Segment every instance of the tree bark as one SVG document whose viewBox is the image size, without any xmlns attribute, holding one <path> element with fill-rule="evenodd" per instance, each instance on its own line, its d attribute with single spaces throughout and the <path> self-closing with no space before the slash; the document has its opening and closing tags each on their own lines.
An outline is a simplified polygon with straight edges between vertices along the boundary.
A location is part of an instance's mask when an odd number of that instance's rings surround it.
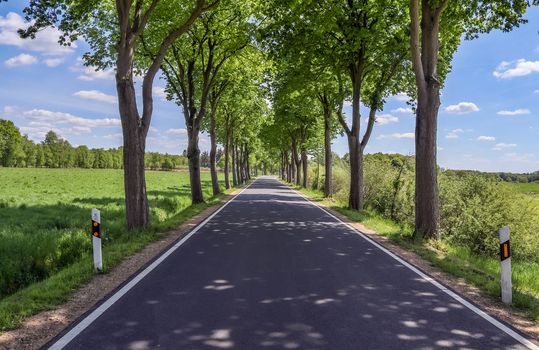
<svg viewBox="0 0 539 350">
<path fill-rule="evenodd" d="M 331 141 L 332 137 L 331 122 L 331 111 L 328 103 L 325 103 L 323 109 L 324 107 L 324 140 L 325 162 L 325 171 L 324 194 L 325 197 L 331 197 L 333 193 L 332 170 L 332 152 Z M 327 96 L 325 96 L 326 100 L 327 102 Z"/>
<path fill-rule="evenodd" d="M 281 176 L 282 180 L 284 180 L 286 179 L 285 170 L 285 159 L 284 161 L 285 156 L 285 152 L 283 151 L 281 151 Z"/>
<path fill-rule="evenodd" d="M 440 84 L 437 78 L 437 67 L 439 47 L 438 35 L 441 15 L 448 4 L 447 0 L 442 1 L 437 8 L 432 8 L 428 1 L 422 0 L 420 17 L 419 0 L 410 0 L 411 36 L 411 46 L 412 64 L 416 81 L 418 100 L 416 114 L 415 146 L 416 152 L 416 161 L 415 222 L 415 236 L 431 238 L 436 236 L 439 232 L 440 217 L 437 172 L 437 146 L 436 142 L 438 109 L 440 105 Z"/>
<path fill-rule="evenodd" d="M 219 195 L 220 191 L 218 180 L 216 161 L 217 148 L 215 131 L 216 127 L 216 113 L 218 98 L 219 97 L 212 93 L 212 96 L 210 105 L 211 109 L 210 114 L 210 126 L 209 130 L 211 146 L 210 151 L 210 168 L 213 196 Z"/>
<path fill-rule="evenodd" d="M 296 138 L 292 138 L 292 156 L 294 165 L 295 177 L 295 184 L 299 186 L 301 185 L 301 159 L 298 153 L 297 144 Z"/>
<path fill-rule="evenodd" d="M 308 176 L 308 164 L 307 153 L 306 148 L 302 147 L 301 150 L 301 158 L 303 174 L 302 181 L 302 186 L 303 188 L 307 188 Z"/>
<path fill-rule="evenodd" d="M 249 150 L 247 145 L 245 146 L 246 150 L 245 152 L 246 154 L 246 174 L 247 180 L 250 180 L 251 178 L 251 171 L 249 157 Z"/>
<path fill-rule="evenodd" d="M 347 131 L 349 148 L 351 180 L 350 184 L 349 203 L 350 209 L 359 210 L 363 210 L 363 162 L 361 149 L 361 145 L 359 140 L 360 126 L 360 104 L 361 88 L 363 76 L 363 60 L 360 58 L 357 63 L 350 65 L 350 75 L 352 82 L 352 128 Z"/>
<path fill-rule="evenodd" d="M 118 49 L 116 83 L 122 127 L 123 143 L 124 182 L 126 213 L 126 222 L 129 230 L 149 227 L 149 207 L 147 198 L 145 178 L 145 161 L 144 163 L 146 137 L 149 124 L 142 123 L 137 107 L 137 103 L 132 70 L 134 50 L 132 46 L 124 42 L 119 42 Z M 145 122 L 149 123 L 148 117 Z M 152 101 L 146 101 L 147 104 Z"/>
<path fill-rule="evenodd" d="M 348 138 L 350 161 L 350 173 L 351 179 L 350 184 L 349 207 L 352 209 L 359 210 L 363 209 L 363 170 L 362 153 L 360 144 L 357 138 L 353 136 L 349 136 Z"/>
<path fill-rule="evenodd" d="M 229 151 L 230 139 L 230 133 L 227 125 L 226 130 L 226 132 L 224 150 L 224 155 L 225 159 L 224 160 L 224 167 L 225 187 L 226 189 L 230 189 L 230 184 L 229 165 L 230 159 L 229 155 L 230 149 Z"/>
<path fill-rule="evenodd" d="M 242 157 L 241 150 L 241 146 L 236 145 L 235 147 L 236 151 L 236 165 L 235 163 L 236 174 L 238 181 L 239 184 L 243 184 L 244 181 L 243 180 L 241 172 L 241 161 Z"/>
<path fill-rule="evenodd" d="M 238 186 L 238 181 L 236 169 L 236 148 L 234 143 L 232 142 L 231 141 L 231 145 L 232 151 L 231 149 L 232 155 L 232 160 L 231 158 L 232 167 L 233 185 L 234 186 Z M 231 136 L 231 140 L 233 140 L 232 135 Z"/>
<path fill-rule="evenodd" d="M 187 129 L 188 133 L 188 144 L 187 153 L 189 168 L 191 193 L 192 203 L 196 204 L 204 202 L 201 184 L 200 171 L 200 150 L 198 146 L 199 130 L 197 126 L 188 125 Z"/>
</svg>

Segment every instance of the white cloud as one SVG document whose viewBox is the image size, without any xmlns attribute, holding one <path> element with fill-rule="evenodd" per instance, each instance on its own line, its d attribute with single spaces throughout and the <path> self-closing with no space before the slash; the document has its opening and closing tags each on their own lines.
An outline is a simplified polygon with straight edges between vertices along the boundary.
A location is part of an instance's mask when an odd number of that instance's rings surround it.
<svg viewBox="0 0 539 350">
<path fill-rule="evenodd" d="M 494 76 L 501 79 L 506 79 L 521 76 L 525 76 L 530 74 L 539 72 L 539 61 L 529 61 L 524 59 L 520 59 L 515 61 L 502 61 L 497 67 L 493 73 Z"/>
<path fill-rule="evenodd" d="M 64 61 L 64 59 L 60 58 L 49 58 L 51 59 L 46 59 L 43 61 L 47 66 L 52 68 L 57 66 L 63 63 Z"/>
<path fill-rule="evenodd" d="M 84 62 L 82 58 L 79 57 L 74 65 L 70 69 L 71 71 L 76 72 L 81 74 L 77 78 L 84 81 L 105 80 L 113 80 L 115 77 L 115 71 L 112 69 L 98 70 L 94 67 L 88 66 L 84 66 Z"/>
<path fill-rule="evenodd" d="M 525 115 L 529 114 L 532 112 L 528 109 L 524 109 L 520 108 L 512 111 L 507 110 L 503 110 L 496 113 L 499 115 L 506 116 L 510 116 Z"/>
<path fill-rule="evenodd" d="M 10 11 L 5 17 L 0 16 L 0 45 L 8 45 L 17 47 L 20 49 L 38 52 L 48 56 L 60 56 L 72 53 L 77 46 L 75 42 L 70 46 L 63 46 L 58 43 L 58 39 L 61 34 L 57 29 L 50 27 L 43 29 L 37 34 L 35 39 L 21 39 L 17 31 L 19 29 L 26 29 L 29 25 L 29 23 L 24 21 L 23 17 L 18 14 Z"/>
<path fill-rule="evenodd" d="M 493 149 L 494 150 L 502 150 L 510 148 L 513 148 L 517 147 L 517 144 L 497 143 Z"/>
<path fill-rule="evenodd" d="M 389 114 L 385 114 L 377 116 L 376 117 L 376 123 L 380 125 L 384 125 L 392 123 L 397 123 L 399 120 L 399 118 Z"/>
<path fill-rule="evenodd" d="M 377 139 L 413 139 L 415 138 L 415 134 L 412 132 L 408 133 L 401 133 L 385 134 L 378 136 Z"/>
<path fill-rule="evenodd" d="M 453 130 L 446 135 L 445 138 L 450 139 L 455 139 L 459 138 L 459 134 L 464 132 L 464 130 L 460 128 Z"/>
<path fill-rule="evenodd" d="M 20 54 L 20 55 L 13 57 L 9 59 L 4 62 L 6 66 L 11 68 L 14 67 L 25 65 L 29 65 L 34 64 L 38 62 L 38 59 L 34 56 L 27 54 Z"/>
<path fill-rule="evenodd" d="M 402 107 L 395 109 L 391 110 L 392 113 L 414 113 L 414 111 L 410 108 L 403 108 Z"/>
<path fill-rule="evenodd" d="M 115 74 L 114 70 L 110 69 L 106 70 L 97 70 L 93 67 L 84 67 L 81 72 L 82 74 L 78 76 L 78 79 L 85 81 L 104 80 L 110 80 L 114 79 L 115 75 Z"/>
<path fill-rule="evenodd" d="M 446 112 L 450 114 L 463 114 L 480 111 L 477 105 L 471 102 L 461 102 L 455 105 L 450 105 L 445 108 L 445 112 Z"/>
<path fill-rule="evenodd" d="M 167 101 L 166 96 L 167 98 L 167 95 L 165 91 L 165 88 L 160 86 L 154 86 L 153 89 L 153 95 L 156 96 L 162 100 L 160 101 Z"/>
<path fill-rule="evenodd" d="M 171 139 L 160 137 L 151 137 L 151 136 L 147 138 L 148 149 L 152 148 L 157 149 L 165 148 L 164 149 L 180 151 L 187 147 L 187 139 L 175 138 Z M 201 136 L 200 143 L 202 143 L 203 139 Z"/>
<path fill-rule="evenodd" d="M 479 141 L 494 141 L 497 139 L 493 136 L 480 136 L 476 139 Z"/>
<path fill-rule="evenodd" d="M 411 99 L 407 94 L 403 93 L 398 93 L 398 94 L 391 96 L 398 101 L 405 102 L 410 101 Z"/>
<path fill-rule="evenodd" d="M 75 126 L 92 128 L 93 127 L 107 127 L 120 126 L 121 124 L 119 118 L 111 118 L 93 119 L 80 117 L 67 113 L 50 111 L 42 109 L 32 109 L 34 110 L 25 111 L 21 114 L 24 118 L 32 122 L 40 123 L 43 125 L 71 124 Z"/>
<path fill-rule="evenodd" d="M 94 127 L 119 127 L 121 124 L 119 119 L 106 118 L 96 119 L 84 118 L 67 113 L 50 111 L 42 109 L 37 109 L 22 111 L 15 107 L 9 106 L 5 106 L 3 110 L 4 114 L 2 117 L 15 121 L 20 125 L 21 132 L 28 135 L 32 139 L 36 141 L 41 141 L 47 132 L 52 130 L 64 138 L 68 135 L 76 135 L 92 133 Z"/>
<path fill-rule="evenodd" d="M 439 151 L 443 151 L 445 149 L 442 147 L 437 147 L 438 152 Z"/>
<path fill-rule="evenodd" d="M 173 129 L 169 129 L 164 133 L 168 134 L 173 135 L 187 135 L 187 130 L 182 128 L 171 128 Z"/>
<path fill-rule="evenodd" d="M 99 91 L 95 90 L 82 90 L 77 92 L 76 92 L 72 95 L 85 99 L 86 99 L 109 103 L 113 104 L 117 103 L 117 97 L 112 95 L 109 95 Z"/>
<path fill-rule="evenodd" d="M 535 90 L 534 89 L 534 93 L 535 93 L 539 94 L 539 89 Z"/>
</svg>

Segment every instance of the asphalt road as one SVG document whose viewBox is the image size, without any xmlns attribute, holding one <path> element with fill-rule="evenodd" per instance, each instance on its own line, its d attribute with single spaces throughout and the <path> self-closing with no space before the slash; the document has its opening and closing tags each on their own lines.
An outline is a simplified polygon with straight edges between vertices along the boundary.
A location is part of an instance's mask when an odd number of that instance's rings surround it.
<svg viewBox="0 0 539 350">
<path fill-rule="evenodd" d="M 71 330 L 56 346 L 74 337 L 64 348 L 69 349 L 377 349 L 515 349 L 524 348 L 520 343 L 378 248 L 354 231 L 273 178 L 260 178 L 239 195 L 143 278 L 124 294 L 101 314 L 97 312 Z"/>
</svg>

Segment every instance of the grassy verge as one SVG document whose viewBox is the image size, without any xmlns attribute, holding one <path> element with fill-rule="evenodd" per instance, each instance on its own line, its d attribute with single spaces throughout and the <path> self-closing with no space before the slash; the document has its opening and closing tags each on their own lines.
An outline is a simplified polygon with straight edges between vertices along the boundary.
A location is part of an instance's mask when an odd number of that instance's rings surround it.
<svg viewBox="0 0 539 350">
<path fill-rule="evenodd" d="M 151 229 L 135 232 L 127 232 L 124 227 L 124 215 L 121 171 L 38 169 L 0 169 L 5 186 L 0 186 L 0 197 L 7 204 L 0 208 L 0 219 L 6 224 L 0 232 L 0 252 L 6 252 L 0 259 L 4 266 L 0 266 L 0 277 L 28 275 L 27 283 L 14 292 L 0 297 L 0 331 L 17 328 L 26 317 L 48 309 L 67 301 L 73 290 L 90 280 L 93 276 L 89 226 L 89 208 L 96 207 L 102 209 L 104 273 L 109 271 L 126 257 L 135 253 L 159 237 L 158 233 L 174 228 L 206 209 L 221 202 L 225 196 L 210 197 L 211 187 L 208 174 L 203 174 L 203 189 L 208 202 L 197 205 L 190 205 L 187 174 L 183 173 L 159 172 L 147 172 L 152 225 Z M 51 263 L 70 253 L 71 260 L 63 259 L 64 265 Z M 19 262 L 8 265 L 13 259 L 22 260 L 26 255 L 28 263 Z M 44 274 L 41 278 L 34 271 L 40 271 Z M 36 270 L 36 262 L 44 266 Z M 48 240 L 54 243 L 44 245 Z M 49 194 L 45 198 L 40 193 Z M 90 191 L 92 186 L 98 190 Z M 77 247 L 80 242 L 84 247 Z"/>
<path fill-rule="evenodd" d="M 469 250 L 464 247 L 452 245 L 444 241 L 418 241 L 412 239 L 412 229 L 408 227 L 403 227 L 369 210 L 359 212 L 347 209 L 346 204 L 332 199 L 323 198 L 323 192 L 295 187 L 300 191 L 314 200 L 344 215 L 353 221 L 360 222 L 368 228 L 375 231 L 380 235 L 386 237 L 403 248 L 413 251 L 426 260 L 443 271 L 457 277 L 463 278 L 466 282 L 479 288 L 486 294 L 494 298 L 498 299 L 500 295 L 500 264 L 498 259 L 471 254 Z M 539 264 L 520 261 L 512 259 L 513 285 L 513 306 L 529 319 L 539 323 L 539 270 Z"/>
</svg>

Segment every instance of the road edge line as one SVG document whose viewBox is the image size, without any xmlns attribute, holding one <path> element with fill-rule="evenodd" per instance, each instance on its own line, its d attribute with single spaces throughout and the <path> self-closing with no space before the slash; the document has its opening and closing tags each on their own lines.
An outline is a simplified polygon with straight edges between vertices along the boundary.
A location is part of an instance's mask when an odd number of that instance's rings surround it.
<svg viewBox="0 0 539 350">
<path fill-rule="evenodd" d="M 361 237 L 388 255 L 414 272 L 425 280 L 433 285 L 457 301 L 461 304 L 481 317 L 526 347 L 531 350 L 539 350 L 539 346 L 533 342 L 507 326 L 489 314 L 465 299 L 455 292 L 449 289 L 435 279 L 391 251 L 379 243 L 375 241 L 356 228 L 338 217 L 319 204 L 314 202 L 307 196 L 287 184 L 290 189 L 295 192 L 312 205 L 316 207 L 357 233 Z"/>
<path fill-rule="evenodd" d="M 179 241 L 163 253 L 149 265 L 133 277 L 122 287 L 89 314 L 81 320 L 72 328 L 49 347 L 48 350 L 61 350 L 66 346 L 77 336 L 88 327 L 109 308 L 122 297 L 168 257 L 212 219 L 229 204 L 233 201 L 253 184 L 258 180 L 254 180 L 228 201 L 226 202 L 214 212 L 194 228 Z"/>
</svg>

